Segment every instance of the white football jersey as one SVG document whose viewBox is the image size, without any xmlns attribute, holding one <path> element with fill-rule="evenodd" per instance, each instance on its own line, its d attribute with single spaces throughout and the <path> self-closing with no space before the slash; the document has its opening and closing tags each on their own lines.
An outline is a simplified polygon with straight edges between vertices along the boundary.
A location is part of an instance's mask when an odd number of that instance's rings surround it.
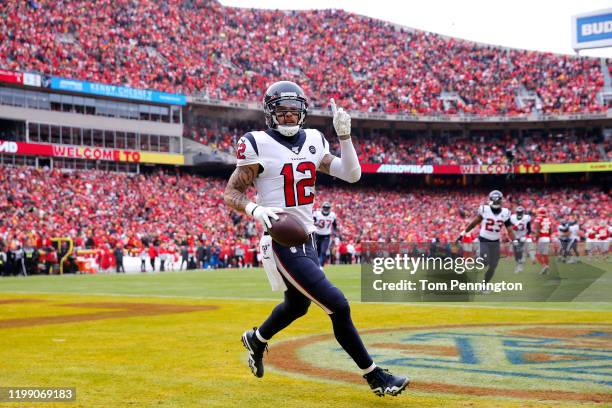
<svg viewBox="0 0 612 408">
<path fill-rule="evenodd" d="M 478 210 L 478 214 L 482 217 L 480 233 L 480 237 L 495 241 L 500 239 L 502 229 L 503 229 L 506 222 L 510 219 L 511 213 L 508 208 L 503 208 L 495 215 L 489 205 L 481 205 Z"/>
<path fill-rule="evenodd" d="M 565 224 L 561 224 L 557 226 L 557 233 L 558 237 L 569 238 L 569 225 Z"/>
<path fill-rule="evenodd" d="M 576 223 L 577 224 L 570 225 L 569 230 L 571 239 L 579 239 L 579 232 L 580 228 L 578 224 Z"/>
<path fill-rule="evenodd" d="M 519 220 L 516 214 L 511 214 L 510 221 L 513 227 L 512 226 L 515 236 L 515 238 L 519 239 L 523 237 L 528 234 L 527 225 L 531 220 L 531 216 L 526 214 Z"/>
<path fill-rule="evenodd" d="M 321 235 L 330 235 L 332 231 L 332 227 L 336 219 L 336 214 L 331 210 L 329 214 L 325 215 L 320 210 L 316 210 L 313 215 L 315 227 L 317 228 L 316 234 Z"/>
<path fill-rule="evenodd" d="M 259 163 L 263 168 L 253 182 L 257 192 L 256 204 L 268 207 L 278 207 L 297 216 L 304 223 L 310 234 L 316 230 L 313 222 L 312 211 L 315 195 L 316 172 L 324 156 L 329 153 L 329 144 L 325 139 L 321 132 L 315 129 L 301 129 L 298 134 L 295 143 L 291 143 L 288 138 L 283 136 L 272 130 L 249 132 L 239 139 L 236 149 L 237 157 L 237 166 L 249 165 Z"/>
</svg>

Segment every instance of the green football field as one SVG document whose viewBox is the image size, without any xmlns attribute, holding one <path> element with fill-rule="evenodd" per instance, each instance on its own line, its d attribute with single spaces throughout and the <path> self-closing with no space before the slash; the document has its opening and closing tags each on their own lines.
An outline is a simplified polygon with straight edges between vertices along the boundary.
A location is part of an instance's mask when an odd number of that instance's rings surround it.
<svg viewBox="0 0 612 408">
<path fill-rule="evenodd" d="M 98 407 L 153 406 L 171 407 L 232 406 L 344 407 L 367 406 L 485 406 L 604 406 L 612 404 L 612 305 L 605 302 L 361 303 L 360 268 L 353 266 L 326 267 L 327 276 L 351 299 L 353 319 L 375 361 L 382 366 L 411 377 L 411 388 L 398 397 L 378 398 L 372 394 L 354 366 L 335 341 L 328 316 L 316 307 L 273 339 L 266 357 L 266 374 L 261 380 L 250 374 L 239 337 L 244 330 L 261 323 L 283 294 L 271 292 L 263 271 L 259 269 L 176 272 L 118 275 L 71 275 L 0 279 L 0 387 L 76 387 L 77 396 L 74 402 L 38 403 L 34 406 Z M 0 402 L 1 407 L 33 406 L 31 402 Z M 511 274 L 512 264 L 501 264 L 500 277 Z M 610 280 L 607 272 L 599 277 L 604 287 Z M 601 295 L 595 285 L 589 298 Z"/>
</svg>

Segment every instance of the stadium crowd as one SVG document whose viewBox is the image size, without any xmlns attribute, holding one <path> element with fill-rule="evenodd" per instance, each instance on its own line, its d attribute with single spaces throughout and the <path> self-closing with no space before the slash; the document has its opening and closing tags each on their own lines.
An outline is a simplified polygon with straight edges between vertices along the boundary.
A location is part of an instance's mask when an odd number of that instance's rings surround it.
<svg viewBox="0 0 612 408">
<path fill-rule="evenodd" d="M 400 28 L 386 22 L 338 10 L 285 11 L 226 7 L 213 0 L 162 1 L 100 0 L 94 7 L 77 0 L 33 0 L 0 2 L 0 67 L 105 83 L 183 93 L 225 100 L 260 101 L 270 78 L 283 78 L 299 82 L 311 97 L 312 106 L 325 108 L 330 96 L 348 110 L 419 114 L 461 113 L 513 115 L 537 110 L 544 113 L 602 112 L 608 109 L 597 101 L 597 94 L 605 82 L 599 59 L 494 47 L 420 31 Z M 516 97 L 534 92 L 540 101 L 522 103 Z"/>
<path fill-rule="evenodd" d="M 510 135 L 502 135 L 492 134 L 467 137 L 440 137 L 432 138 L 423 136 L 419 137 L 404 138 L 399 136 L 393 137 L 380 133 L 373 132 L 366 134 L 364 138 L 354 137 L 354 143 L 362 163 L 442 165 L 502 164 L 555 163 L 590 162 L 608 161 L 612 154 L 610 142 L 603 143 L 600 137 L 579 137 L 563 135 L 533 135 L 520 140 Z M 334 138 L 330 143 L 330 150 L 338 156 L 340 152 L 338 141 Z"/>
<path fill-rule="evenodd" d="M 223 204 L 223 192 L 226 180 L 176 173 L 131 174 L 96 171 L 66 171 L 21 167 L 5 166 L 0 173 L 0 189 L 6 194 L 0 195 L 0 253 L 30 248 L 47 249 L 52 246 L 51 238 L 70 237 L 76 248 L 99 251 L 101 269 L 111 268 L 112 254 L 128 252 L 143 259 L 143 270 L 150 270 L 149 263 L 157 257 L 168 262 L 168 267 L 181 256 L 180 267 L 219 267 L 255 264 L 260 228 L 249 218 L 233 211 Z M 338 217 L 337 236 L 341 245 L 357 246 L 362 241 L 388 241 L 427 242 L 434 238 L 447 242 L 453 241 L 486 197 L 486 191 L 444 188 L 426 189 L 394 189 L 383 192 L 373 187 L 354 188 L 321 185 L 317 188 L 318 202 L 330 201 Z M 574 219 L 580 223 L 607 222 L 612 210 L 612 203 L 607 193 L 593 187 L 579 188 L 532 189 L 518 187 L 506 192 L 506 204 L 512 208 L 521 205 L 528 209 L 545 206 L 553 218 Z"/>
<path fill-rule="evenodd" d="M 499 132 L 462 137 L 441 136 L 433 138 L 422 135 L 406 137 L 399 135 L 392 136 L 385 130 L 372 130 L 360 136 L 353 137 L 353 142 L 362 163 L 401 164 L 467 165 L 482 164 L 507 164 L 511 159 L 515 164 L 542 163 L 563 163 L 612 161 L 612 140 L 605 141 L 600 136 L 555 134 L 533 134 L 520 139 L 511 135 L 499 135 Z M 219 124 L 208 124 L 208 126 L 185 126 L 185 136 L 218 150 L 233 154 L 236 141 L 250 129 L 240 126 L 223 126 Z M 329 138 L 331 152 L 337 155 L 341 154 L 337 138 Z M 327 134 L 334 134 L 331 129 Z"/>
</svg>

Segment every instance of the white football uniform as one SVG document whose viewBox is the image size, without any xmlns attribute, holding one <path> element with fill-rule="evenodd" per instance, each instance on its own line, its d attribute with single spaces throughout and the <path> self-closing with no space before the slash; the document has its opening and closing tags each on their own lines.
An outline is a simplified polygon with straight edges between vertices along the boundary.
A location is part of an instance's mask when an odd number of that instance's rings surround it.
<svg viewBox="0 0 612 408">
<path fill-rule="evenodd" d="M 317 228 L 316 233 L 319 235 L 330 235 L 332 231 L 332 227 L 336 220 L 336 214 L 331 210 L 329 214 L 325 215 L 320 210 L 316 210 L 313 215 L 315 228 Z"/>
<path fill-rule="evenodd" d="M 312 209 L 315 197 L 316 172 L 325 154 L 329 153 L 329 144 L 319 130 L 311 129 L 301 129 L 298 134 L 295 143 L 291 144 L 289 139 L 271 130 L 249 132 L 239 139 L 236 149 L 237 157 L 237 166 L 260 164 L 263 169 L 254 180 L 254 184 L 257 191 L 256 204 L 268 207 L 278 207 L 297 216 L 307 228 L 309 233 L 316 231 L 312 216 Z"/>
<path fill-rule="evenodd" d="M 578 240 L 579 238 L 579 232 L 580 228 L 578 224 L 576 223 L 577 224 L 570 225 L 569 229 L 570 235 L 570 239 L 574 240 Z"/>
<path fill-rule="evenodd" d="M 510 221 L 513 227 L 512 226 L 515 236 L 517 240 L 526 236 L 528 232 L 527 225 L 531 220 L 531 216 L 526 214 L 519 220 L 516 214 L 511 214 Z"/>
<path fill-rule="evenodd" d="M 570 229 L 569 225 L 566 225 L 562 224 L 557 227 L 557 235 L 559 239 L 565 238 L 569 239 L 569 233 L 570 235 L 569 227 Z"/>
<path fill-rule="evenodd" d="M 478 215 L 482 216 L 481 226 L 479 236 L 492 241 L 496 241 L 500 240 L 502 230 L 505 224 L 511 218 L 511 211 L 507 208 L 503 208 L 495 215 L 489 205 L 481 205 L 478 210 Z"/>
</svg>

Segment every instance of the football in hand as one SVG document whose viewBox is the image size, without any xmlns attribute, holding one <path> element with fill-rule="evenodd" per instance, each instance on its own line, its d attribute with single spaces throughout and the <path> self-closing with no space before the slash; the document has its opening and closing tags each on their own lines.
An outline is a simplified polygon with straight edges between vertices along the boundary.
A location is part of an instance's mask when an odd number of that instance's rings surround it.
<svg viewBox="0 0 612 408">
<path fill-rule="evenodd" d="M 296 246 L 304 244 L 308 239 L 308 235 L 307 230 L 303 223 L 294 215 L 286 212 L 277 213 L 279 220 L 270 219 L 272 226 L 268 230 L 269 233 L 273 240 L 282 245 L 287 246 Z"/>
</svg>

